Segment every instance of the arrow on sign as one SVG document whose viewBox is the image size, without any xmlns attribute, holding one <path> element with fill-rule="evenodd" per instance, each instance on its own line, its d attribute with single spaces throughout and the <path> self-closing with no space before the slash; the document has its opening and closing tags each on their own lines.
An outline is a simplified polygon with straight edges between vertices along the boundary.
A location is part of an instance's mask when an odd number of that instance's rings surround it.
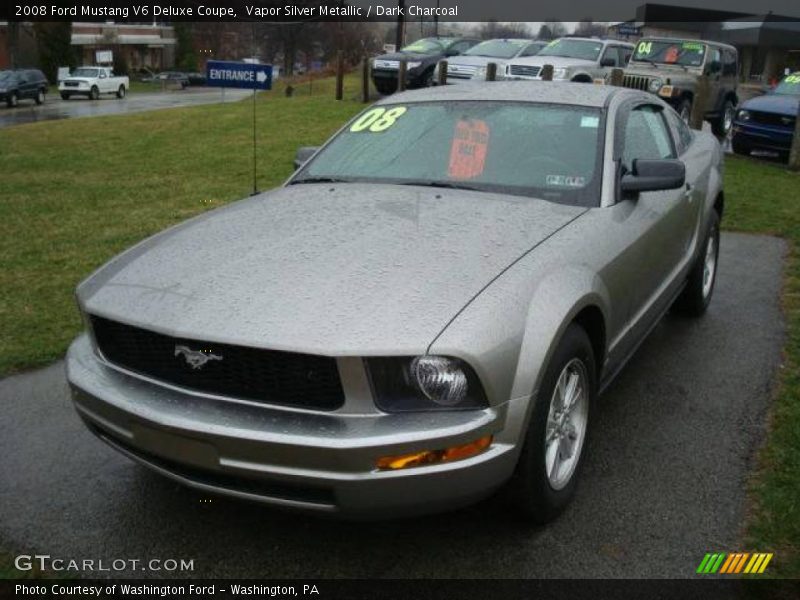
<svg viewBox="0 0 800 600">
<path fill-rule="evenodd" d="M 266 81 L 267 80 L 267 76 L 265 72 L 263 71 L 258 71 L 257 75 L 256 76 L 257 82 L 262 83 Z"/>
</svg>

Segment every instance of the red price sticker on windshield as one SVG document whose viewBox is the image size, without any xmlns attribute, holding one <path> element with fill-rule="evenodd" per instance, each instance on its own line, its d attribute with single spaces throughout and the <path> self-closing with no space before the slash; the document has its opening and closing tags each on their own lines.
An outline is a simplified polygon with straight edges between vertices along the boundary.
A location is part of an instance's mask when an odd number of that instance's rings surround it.
<svg viewBox="0 0 800 600">
<path fill-rule="evenodd" d="M 489 140 L 489 128 L 485 121 L 479 120 L 461 120 L 456 123 L 455 131 L 451 148 L 448 172 L 449 177 L 457 179 L 470 179 L 480 176 L 484 170 Z"/>
</svg>

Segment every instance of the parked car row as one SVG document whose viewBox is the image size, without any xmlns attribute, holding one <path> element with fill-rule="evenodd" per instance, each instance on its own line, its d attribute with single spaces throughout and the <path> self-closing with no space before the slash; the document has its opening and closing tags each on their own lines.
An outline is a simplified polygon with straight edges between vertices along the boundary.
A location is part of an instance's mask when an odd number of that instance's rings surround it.
<svg viewBox="0 0 800 600">
<path fill-rule="evenodd" d="M 469 38 L 425 38 L 403 48 L 397 53 L 376 57 L 373 62 L 373 80 L 379 92 L 386 94 L 396 91 L 400 61 L 405 59 L 407 67 L 406 88 L 422 87 L 433 84 L 438 80 L 438 65 L 442 59 L 447 59 L 447 83 L 485 80 L 488 63 L 496 63 L 496 79 L 541 81 L 545 64 L 553 67 L 552 80 L 601 84 L 608 83 L 613 69 L 624 69 L 623 86 L 656 94 L 673 106 L 685 122 L 689 121 L 701 76 L 706 75 L 710 88 L 702 111 L 717 136 L 726 136 L 731 129 L 737 104 L 738 59 L 736 49 L 729 45 L 701 40 L 673 38 L 643 38 L 636 45 L 618 40 L 567 36 L 546 43 L 523 39 L 493 39 L 478 43 Z"/>
<path fill-rule="evenodd" d="M 140 77 L 138 80 L 144 83 L 158 83 L 165 82 L 179 85 L 183 89 L 189 86 L 201 86 L 206 84 L 206 77 L 205 73 L 195 72 L 165 71 L 158 73 L 153 73 L 149 72 L 145 75 Z"/>
</svg>

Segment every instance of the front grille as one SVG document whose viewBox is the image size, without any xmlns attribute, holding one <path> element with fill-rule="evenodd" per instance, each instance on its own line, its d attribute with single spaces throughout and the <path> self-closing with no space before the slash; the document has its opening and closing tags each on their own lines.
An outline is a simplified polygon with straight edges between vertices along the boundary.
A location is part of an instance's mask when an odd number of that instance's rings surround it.
<svg viewBox="0 0 800 600">
<path fill-rule="evenodd" d="M 633 75 L 625 74 L 623 78 L 623 87 L 645 91 L 649 91 L 649 78 L 646 76 Z"/>
<path fill-rule="evenodd" d="M 448 65 L 448 71 L 447 69 L 448 78 L 471 79 L 474 75 L 477 69 L 478 68 L 470 66 L 452 65 Z"/>
<path fill-rule="evenodd" d="M 750 111 L 750 121 L 765 125 L 777 127 L 794 129 L 795 123 L 795 118 L 789 116 L 771 113 L 756 111 Z"/>
<path fill-rule="evenodd" d="M 79 86 L 79 82 L 73 81 L 65 81 L 65 86 L 72 87 L 77 87 Z"/>
<path fill-rule="evenodd" d="M 533 78 L 538 77 L 541 67 L 537 66 L 519 65 L 511 64 L 509 70 L 510 76 L 529 77 Z"/>
<path fill-rule="evenodd" d="M 100 352 L 111 363 L 154 379 L 195 391 L 266 403 L 321 410 L 335 410 L 344 404 L 344 395 L 335 358 L 200 341 L 196 339 L 177 338 L 92 315 L 91 326 Z M 195 368 L 189 362 L 190 358 L 194 359 Z"/>
</svg>

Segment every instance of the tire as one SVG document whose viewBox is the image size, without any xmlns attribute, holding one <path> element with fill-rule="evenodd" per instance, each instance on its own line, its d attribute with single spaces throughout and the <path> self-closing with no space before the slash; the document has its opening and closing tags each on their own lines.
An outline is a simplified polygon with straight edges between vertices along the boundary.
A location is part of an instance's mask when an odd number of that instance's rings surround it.
<svg viewBox="0 0 800 600">
<path fill-rule="evenodd" d="M 676 111 L 679 115 L 682 121 L 688 126 L 691 120 L 692 102 L 689 98 L 683 98 L 676 107 Z"/>
<path fill-rule="evenodd" d="M 690 317 L 699 317 L 705 312 L 712 298 L 718 267 L 719 243 L 719 216 L 713 210 L 700 251 L 688 277 L 686 286 L 674 303 L 673 308 L 680 314 Z"/>
<path fill-rule="evenodd" d="M 731 141 L 731 146 L 734 153 L 740 155 L 749 156 L 752 150 L 750 147 L 739 140 L 735 134 Z"/>
<path fill-rule="evenodd" d="M 39 105 L 43 104 L 45 100 L 45 95 L 44 93 L 41 89 L 37 91 L 37 92 L 35 99 L 36 104 Z"/>
<path fill-rule="evenodd" d="M 97 86 L 92 86 L 91 91 L 90 89 L 89 97 L 91 100 L 95 100 L 99 99 L 100 94 Z"/>
<path fill-rule="evenodd" d="M 591 408 L 596 394 L 596 377 L 595 360 L 590 340 L 583 328 L 573 323 L 566 330 L 547 367 L 542 381 L 541 392 L 535 403 L 516 470 L 509 484 L 512 499 L 524 517 L 537 523 L 545 523 L 557 517 L 570 501 L 575 491 L 590 421 Z M 562 387 L 558 385 L 566 378 L 568 382 L 575 376 L 582 392 L 565 417 L 558 413 Z M 562 447 L 572 454 L 563 461 Z"/>
<path fill-rule="evenodd" d="M 389 83 L 381 81 L 374 81 L 375 88 L 380 94 L 385 95 L 389 95 L 395 92 L 397 88 L 397 83 Z"/>
<path fill-rule="evenodd" d="M 19 98 L 17 92 L 12 92 L 7 98 L 6 102 L 8 107 L 10 108 L 18 106 L 19 100 Z"/>
<path fill-rule="evenodd" d="M 116 93 L 117 98 L 122 99 L 124 98 L 126 94 L 126 90 L 124 85 L 120 85 Z"/>
<path fill-rule="evenodd" d="M 65 92 L 61 92 L 60 95 L 63 101 L 64 100 L 69 100 L 71 96 L 70 95 L 69 93 Z"/>
<path fill-rule="evenodd" d="M 713 134 L 718 137 L 723 138 L 727 136 L 731 130 L 734 116 L 734 106 L 730 99 L 726 99 L 723 105 L 719 116 L 711 122 Z"/>
</svg>

